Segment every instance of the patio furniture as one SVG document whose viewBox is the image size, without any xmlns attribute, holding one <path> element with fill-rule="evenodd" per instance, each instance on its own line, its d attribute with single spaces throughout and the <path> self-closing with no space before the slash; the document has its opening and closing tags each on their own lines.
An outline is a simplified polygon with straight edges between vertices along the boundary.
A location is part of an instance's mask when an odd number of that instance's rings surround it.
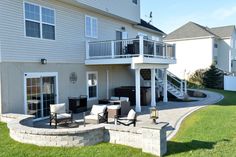
<svg viewBox="0 0 236 157">
<path fill-rule="evenodd" d="M 55 127 L 56 129 L 58 124 L 63 122 L 66 123 L 67 123 L 69 120 L 72 124 L 73 116 L 71 112 L 67 112 L 66 109 L 65 103 L 61 103 L 63 104 L 51 104 L 50 107 L 50 127 L 52 123 L 55 123 Z"/>
<path fill-rule="evenodd" d="M 68 98 L 69 102 L 69 110 L 70 110 L 74 113 L 79 113 L 83 112 L 87 110 L 87 97 L 86 95 L 82 95 L 79 97 L 70 97 Z"/>
<path fill-rule="evenodd" d="M 121 107 L 121 115 L 127 115 L 130 110 L 131 109 L 132 109 L 130 105 L 129 97 L 111 97 L 110 103 L 114 105 L 120 105 Z"/>
<path fill-rule="evenodd" d="M 115 117 L 120 115 L 121 113 L 121 106 L 119 105 L 109 105 L 108 107 L 107 105 L 108 117 L 109 118 L 115 118 Z"/>
<path fill-rule="evenodd" d="M 130 105 L 129 97 L 120 97 L 121 112 L 121 115 L 127 115 L 130 110 L 132 109 Z"/>
<path fill-rule="evenodd" d="M 128 97 L 130 102 L 131 106 L 135 106 L 136 103 L 135 86 L 122 86 L 114 89 L 115 96 L 120 97 Z M 151 102 L 151 88 L 149 87 L 141 87 L 140 91 L 141 97 L 141 106 L 146 106 L 150 104 Z"/>
<path fill-rule="evenodd" d="M 136 125 L 137 117 L 136 113 L 132 108 L 129 112 L 127 117 L 123 118 L 122 118 L 118 116 L 115 118 L 115 124 L 121 124 L 126 126 L 130 126 L 132 123 L 135 128 Z"/>
<path fill-rule="evenodd" d="M 93 105 L 91 110 L 90 115 L 86 115 L 86 112 L 84 112 L 84 126 L 87 123 L 97 124 L 102 123 L 107 123 L 108 121 L 108 117 L 107 106 L 105 105 Z"/>
</svg>

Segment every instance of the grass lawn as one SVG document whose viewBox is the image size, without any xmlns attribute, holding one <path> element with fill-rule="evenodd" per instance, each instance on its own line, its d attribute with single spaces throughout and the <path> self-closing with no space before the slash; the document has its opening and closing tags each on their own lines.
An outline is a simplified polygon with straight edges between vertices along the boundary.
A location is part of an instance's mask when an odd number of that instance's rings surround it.
<svg viewBox="0 0 236 157">
<path fill-rule="evenodd" d="M 218 157 L 216 156 L 223 157 L 221 156 L 230 157 L 236 157 L 236 92 L 228 92 L 220 90 L 213 90 L 222 94 L 226 97 L 222 101 L 218 103 L 199 110 L 188 117 L 182 124 L 180 130 L 177 134 L 172 140 L 168 142 L 168 151 L 167 156 L 174 157 L 200 157 L 198 156 L 207 157 Z"/>
<path fill-rule="evenodd" d="M 180 130 L 177 135 L 173 140 L 168 142 L 168 151 L 167 156 L 195 157 L 204 156 L 202 157 L 217 156 L 223 156 L 227 157 L 236 156 L 236 92 L 227 92 L 219 90 L 215 91 L 224 94 L 225 99 L 215 105 L 209 106 L 202 109 L 196 112 L 191 115 L 185 120 L 181 126 Z M 33 146 L 35 145 L 22 144 L 14 141 L 9 137 L 9 133 L 6 124 L 0 123 L 0 157 L 21 156 L 27 157 L 42 156 L 48 157 L 51 156 L 56 157 L 54 156 L 83 157 L 117 157 L 150 157 L 153 155 L 142 153 L 141 150 L 119 145 L 115 145 L 106 143 L 99 144 L 99 145 L 81 148 L 65 148 L 43 147 Z"/>
<path fill-rule="evenodd" d="M 144 153 L 139 149 L 137 149 L 125 146 L 119 145 L 115 145 L 107 143 L 98 144 L 98 145 L 79 148 L 73 147 L 75 148 L 66 148 L 44 147 L 40 147 L 33 145 L 16 142 L 9 137 L 9 132 L 5 123 L 0 123 L 0 157 L 153 157 L 152 155 Z"/>
</svg>

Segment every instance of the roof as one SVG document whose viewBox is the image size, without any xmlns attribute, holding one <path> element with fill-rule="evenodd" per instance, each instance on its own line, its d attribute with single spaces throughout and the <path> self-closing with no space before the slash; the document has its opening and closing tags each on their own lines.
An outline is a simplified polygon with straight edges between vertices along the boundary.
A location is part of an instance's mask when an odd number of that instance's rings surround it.
<svg viewBox="0 0 236 157">
<path fill-rule="evenodd" d="M 211 31 L 219 36 L 219 37 L 224 38 L 231 37 L 234 30 L 235 30 L 235 26 L 233 25 L 229 25 L 231 26 L 227 26 L 217 27 L 211 28 Z"/>
<path fill-rule="evenodd" d="M 165 40 L 169 40 L 182 39 L 190 38 L 205 37 L 211 37 L 218 36 L 212 32 L 211 32 L 209 28 L 205 27 L 193 22 L 188 22 L 188 23 L 182 26 L 176 30 L 172 32 L 166 36 Z"/>
<path fill-rule="evenodd" d="M 183 39 L 196 38 L 209 37 L 222 38 L 226 38 L 231 36 L 235 30 L 235 26 L 233 25 L 229 26 L 225 26 L 212 28 L 206 27 L 193 22 L 188 22 L 188 23 L 182 26 L 176 30 L 167 35 L 164 40 L 176 40 Z"/>
<path fill-rule="evenodd" d="M 162 34 L 165 34 L 163 31 L 154 26 L 142 19 L 141 18 L 141 22 L 138 24 L 136 25 L 140 26 L 150 29 L 153 31 L 155 31 Z"/>
</svg>

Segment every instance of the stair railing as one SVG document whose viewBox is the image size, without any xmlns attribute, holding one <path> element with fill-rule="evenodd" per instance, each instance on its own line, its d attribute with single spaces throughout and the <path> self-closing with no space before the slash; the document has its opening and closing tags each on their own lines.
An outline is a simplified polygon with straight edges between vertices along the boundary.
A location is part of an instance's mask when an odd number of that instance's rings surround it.
<svg viewBox="0 0 236 157">
<path fill-rule="evenodd" d="M 172 73 L 168 71 L 167 72 L 167 80 L 169 85 L 170 85 L 179 91 L 183 96 L 187 94 L 187 84 L 186 80 L 183 80 L 177 77 L 177 76 Z M 157 74 L 157 77 L 160 79 L 164 78 L 163 77 L 163 71 L 161 70 L 159 70 Z"/>
</svg>

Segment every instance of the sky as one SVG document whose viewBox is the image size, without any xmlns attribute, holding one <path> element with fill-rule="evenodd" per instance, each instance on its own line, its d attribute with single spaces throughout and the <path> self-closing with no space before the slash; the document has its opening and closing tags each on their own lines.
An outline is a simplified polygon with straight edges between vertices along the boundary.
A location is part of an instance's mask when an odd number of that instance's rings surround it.
<svg viewBox="0 0 236 157">
<path fill-rule="evenodd" d="M 151 24 L 155 25 L 157 27 L 162 30 L 167 34 L 173 31 L 190 21 L 195 22 L 201 25 L 211 27 L 215 27 L 229 25 L 236 25 L 236 0 L 141 0 L 141 16 L 143 20 L 149 21 L 149 15 L 151 10 L 152 12 L 153 19 Z"/>
</svg>

